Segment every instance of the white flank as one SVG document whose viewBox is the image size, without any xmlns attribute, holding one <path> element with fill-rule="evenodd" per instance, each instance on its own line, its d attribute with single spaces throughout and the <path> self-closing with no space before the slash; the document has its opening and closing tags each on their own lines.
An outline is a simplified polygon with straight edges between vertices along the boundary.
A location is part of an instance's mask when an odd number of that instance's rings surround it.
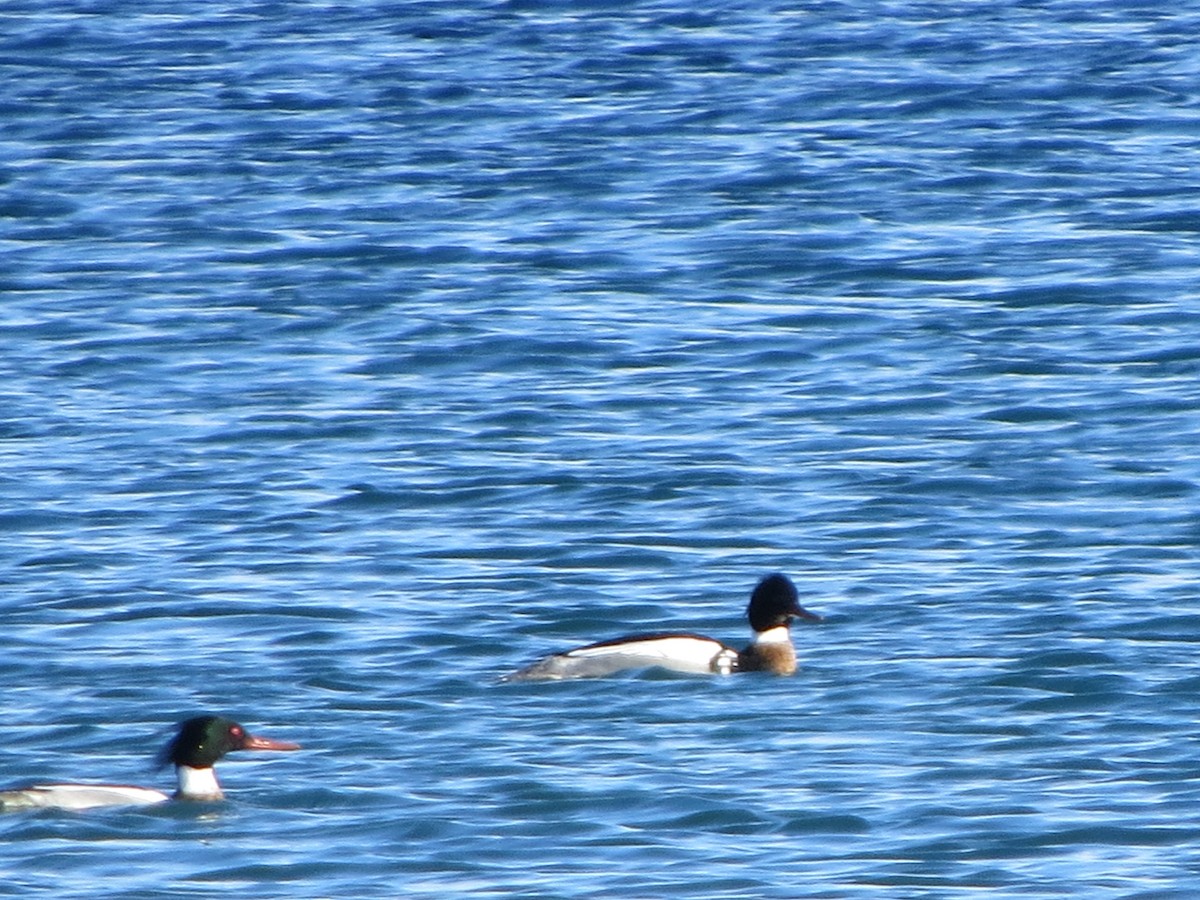
<svg viewBox="0 0 1200 900">
<path fill-rule="evenodd" d="M 717 641 L 685 636 L 669 636 L 654 639 L 630 641 L 585 648 L 568 652 L 565 656 L 572 659 L 585 660 L 603 660 L 613 662 L 615 671 L 620 669 L 659 666 L 680 672 L 702 674 L 710 674 L 712 661 L 724 648 Z"/>
<path fill-rule="evenodd" d="M 166 794 L 153 789 L 120 785 L 46 784 L 0 793 L 0 808 L 53 808 L 69 810 L 80 810 L 107 806 L 156 804 L 170 799 Z"/>
</svg>

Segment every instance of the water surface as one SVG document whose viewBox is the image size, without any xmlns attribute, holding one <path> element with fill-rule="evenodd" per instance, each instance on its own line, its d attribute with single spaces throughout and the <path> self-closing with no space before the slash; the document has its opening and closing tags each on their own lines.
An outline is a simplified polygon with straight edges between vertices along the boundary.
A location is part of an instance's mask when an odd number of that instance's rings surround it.
<svg viewBox="0 0 1200 900">
<path fill-rule="evenodd" d="M 1198 406 L 1196 11 L 1134 4 L 733 3 L 705 10 L 664 3 L 9 3 L 0 14 L 0 55 L 8 73 L 0 147 L 0 387 L 2 776 L 170 783 L 148 763 L 172 723 L 198 710 L 223 711 L 306 752 L 230 759 L 220 771 L 231 799 L 218 806 L 4 816 L 2 895 L 105 896 L 728 898 L 1192 897 L 1200 887 L 1196 641 Z M 713 680 L 644 673 L 570 684 L 497 684 L 497 676 L 548 651 L 637 629 L 685 628 L 740 642 L 745 599 L 760 574 L 788 571 L 825 624 L 797 629 L 801 674 Z"/>
</svg>

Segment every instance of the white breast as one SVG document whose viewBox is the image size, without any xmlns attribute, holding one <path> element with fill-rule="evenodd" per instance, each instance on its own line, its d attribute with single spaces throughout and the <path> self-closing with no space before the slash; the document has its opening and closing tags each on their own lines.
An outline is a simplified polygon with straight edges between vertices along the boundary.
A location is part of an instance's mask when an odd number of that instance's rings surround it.
<svg viewBox="0 0 1200 900">
<path fill-rule="evenodd" d="M 791 643 L 790 629 L 785 625 L 780 625 L 762 632 L 759 632 L 754 635 L 753 644 Z"/>
<path fill-rule="evenodd" d="M 178 784 L 178 798 L 192 800 L 219 800 L 223 798 L 223 793 L 216 778 L 215 771 L 212 767 L 200 768 L 194 768 L 180 764 L 176 769 Z"/>
</svg>

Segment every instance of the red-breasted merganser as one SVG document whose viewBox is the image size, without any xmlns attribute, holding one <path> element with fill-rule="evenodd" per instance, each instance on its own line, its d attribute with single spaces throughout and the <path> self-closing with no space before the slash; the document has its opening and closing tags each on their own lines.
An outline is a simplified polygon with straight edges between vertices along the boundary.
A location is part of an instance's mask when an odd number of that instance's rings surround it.
<svg viewBox="0 0 1200 900">
<path fill-rule="evenodd" d="M 44 783 L 0 790 L 0 810 L 51 808 L 77 810 L 103 806 L 156 804 L 170 799 L 204 801 L 221 800 L 223 794 L 214 772 L 214 764 L 228 753 L 237 750 L 290 751 L 300 749 L 298 744 L 250 735 L 240 724 L 218 716 L 205 715 L 182 721 L 176 734 L 157 757 L 160 767 L 172 763 L 175 767 L 178 787 L 173 797 L 154 789 L 127 785 Z"/>
<path fill-rule="evenodd" d="M 822 618 L 800 606 L 796 587 L 787 576 L 777 573 L 764 577 L 753 590 L 747 609 L 747 616 L 754 635 L 750 644 L 741 651 L 714 639 L 689 633 L 669 632 L 633 635 L 591 644 L 547 657 L 504 677 L 503 681 L 552 680 L 606 676 L 626 669 L 656 667 L 692 674 L 726 674 L 755 671 L 764 671 L 781 675 L 792 675 L 798 666 L 790 635 L 790 625 L 793 618 L 818 623 Z"/>
</svg>

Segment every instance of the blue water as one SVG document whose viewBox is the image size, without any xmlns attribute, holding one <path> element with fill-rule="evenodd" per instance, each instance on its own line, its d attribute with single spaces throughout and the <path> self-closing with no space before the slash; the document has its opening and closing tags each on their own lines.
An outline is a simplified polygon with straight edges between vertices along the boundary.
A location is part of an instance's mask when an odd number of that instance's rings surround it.
<svg viewBox="0 0 1200 900">
<path fill-rule="evenodd" d="M 1194 599 L 1200 567 L 1200 11 L 1194 3 L 656 2 L 161 3 L 108 0 L 10 0 L 0 8 L 0 530 L 0 782 L 76 777 L 170 786 L 149 761 L 175 720 L 217 710 L 306 751 L 231 758 L 219 769 L 230 800 L 217 806 L 0 816 L 0 896 L 90 897 L 976 898 L 1188 898 L 1200 896 L 1200 613 Z M 497 676 L 546 652 L 639 629 L 684 628 L 742 641 L 744 600 L 760 574 L 786 570 L 825 624 L 796 629 L 802 673 L 717 680 L 646 674 L 564 684 L 497 684 Z"/>
</svg>

